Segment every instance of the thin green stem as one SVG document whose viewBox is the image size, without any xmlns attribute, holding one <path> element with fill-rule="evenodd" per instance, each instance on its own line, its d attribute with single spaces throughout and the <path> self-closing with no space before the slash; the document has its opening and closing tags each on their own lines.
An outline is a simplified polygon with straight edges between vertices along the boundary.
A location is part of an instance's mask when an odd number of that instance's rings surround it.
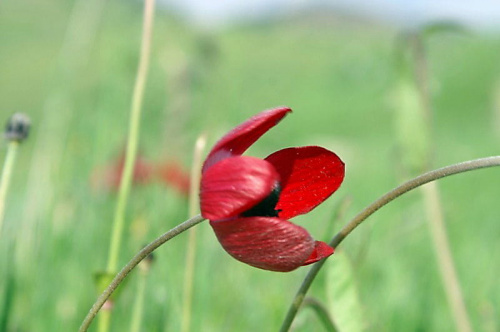
<svg viewBox="0 0 500 332">
<path fill-rule="evenodd" d="M 111 308 L 106 308 L 105 310 L 101 310 L 101 313 L 98 322 L 98 332 L 104 332 L 109 331 L 110 327 L 111 319 Z"/>
<path fill-rule="evenodd" d="M 106 289 L 98 298 L 83 321 L 79 330 L 79 332 L 83 332 L 87 330 L 93 320 L 103 305 L 129 273 L 146 257 L 150 254 L 157 248 L 169 240 L 199 223 L 205 220 L 200 214 L 194 217 L 185 221 L 162 235 L 146 246 L 133 257 L 122 269 L 115 277 Z"/>
<path fill-rule="evenodd" d="M 436 254 L 443 285 L 447 299 L 451 307 L 451 310 L 457 331 L 462 332 L 471 332 L 472 329 L 462 292 L 461 286 L 458 278 L 449 243 L 443 216 L 438 189 L 436 183 L 430 183 L 422 187 L 426 209 L 428 216 L 428 224 L 433 241 L 435 254 Z"/>
<path fill-rule="evenodd" d="M 472 331 L 470 320 L 462 293 L 462 288 L 459 281 L 449 243 L 439 195 L 438 188 L 436 183 L 430 183 L 422 188 L 426 210 L 428 217 L 428 226 L 431 234 L 440 273 L 441 279 L 454 321 L 457 331 L 462 332 L 468 332 Z M 427 59 L 422 35 L 418 33 L 409 36 L 410 47 L 413 57 L 416 84 L 419 90 L 421 105 L 419 114 L 425 121 L 425 125 L 428 131 L 421 131 L 421 135 L 425 132 L 430 132 L 432 116 L 431 97 L 429 83 Z M 430 143 L 428 146 L 426 166 L 430 164 Z"/>
<path fill-rule="evenodd" d="M 10 141 L 8 145 L 6 156 L 2 173 L 0 181 L 0 236 L 1 234 L 2 228 L 5 210 L 5 202 L 7 193 L 12 175 L 12 171 L 14 167 L 16 157 L 19 144 L 19 141 Z"/>
<path fill-rule="evenodd" d="M 133 92 L 127 144 L 125 161 L 119 189 L 117 204 L 115 210 L 110 245 L 107 269 L 108 272 L 113 272 L 117 270 L 119 252 L 124 224 L 125 209 L 127 204 L 137 152 L 142 104 L 150 57 L 151 41 L 155 0 L 145 0 L 143 28 L 139 64 Z"/>
<path fill-rule="evenodd" d="M 188 241 L 186 251 L 186 259 L 184 283 L 183 294 L 183 305 L 181 327 L 181 332 L 188 332 L 190 329 L 193 286 L 196 252 L 196 228 L 193 228 L 188 231 Z M 189 217 L 195 216 L 198 205 L 199 190 L 202 162 L 202 153 L 206 144 L 206 135 L 200 135 L 196 141 L 193 156 L 193 160 L 190 177 L 189 211 Z"/>
<path fill-rule="evenodd" d="M 337 330 L 330 315 L 328 311 L 323 304 L 316 299 L 310 297 L 306 297 L 304 300 L 303 306 L 306 307 L 310 307 L 313 311 L 316 314 L 323 325 L 326 331 L 331 332 L 336 332 Z"/>
<path fill-rule="evenodd" d="M 410 191 L 427 183 L 449 176 L 473 170 L 490 167 L 500 166 L 500 155 L 468 161 L 448 166 L 435 170 L 426 173 L 408 181 L 387 193 L 375 201 L 363 210 L 342 228 L 332 239 L 329 243 L 330 246 L 336 247 L 358 226 L 365 220 L 379 209 L 393 200 Z M 319 271 L 326 261 L 322 260 L 313 265 L 303 281 L 291 304 L 279 332 L 288 331 L 300 307 L 307 292 Z"/>
<path fill-rule="evenodd" d="M 148 271 L 143 271 L 139 275 L 139 279 L 137 284 L 137 288 L 134 306 L 132 315 L 131 326 L 131 332 L 140 332 L 141 328 L 142 320 L 144 309 L 144 300 Z"/>
</svg>

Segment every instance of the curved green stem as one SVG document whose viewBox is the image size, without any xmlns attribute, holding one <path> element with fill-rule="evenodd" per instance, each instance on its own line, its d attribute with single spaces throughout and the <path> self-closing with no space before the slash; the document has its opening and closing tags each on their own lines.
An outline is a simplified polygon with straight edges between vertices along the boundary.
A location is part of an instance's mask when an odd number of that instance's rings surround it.
<svg viewBox="0 0 500 332">
<path fill-rule="evenodd" d="M 6 157 L 4 164 L 0 181 L 0 236 L 1 234 L 2 226 L 4 217 L 5 205 L 5 201 L 11 178 L 12 172 L 16 157 L 19 144 L 19 142 L 15 141 L 11 141 L 8 145 Z"/>
<path fill-rule="evenodd" d="M 83 321 L 80 327 L 79 332 L 87 331 L 88 328 L 102 306 L 120 284 L 132 270 L 134 268 L 146 257 L 153 252 L 153 251 L 164 243 L 188 229 L 205 220 L 200 214 L 194 217 L 185 221 L 162 235 L 149 244 L 136 254 L 122 269 L 115 277 L 106 289 L 98 298 Z"/>
<path fill-rule="evenodd" d="M 500 155 L 468 161 L 452 165 L 428 172 L 413 179 L 408 181 L 387 193 L 368 206 L 357 215 L 333 237 L 329 244 L 331 247 L 336 247 L 359 225 L 376 211 L 393 200 L 410 191 L 427 183 L 449 176 L 473 170 L 490 167 L 500 166 Z M 301 305 L 306 294 L 317 274 L 325 262 L 325 259 L 314 265 L 307 274 L 294 298 L 280 329 L 280 332 L 284 332 L 288 331 Z"/>
</svg>

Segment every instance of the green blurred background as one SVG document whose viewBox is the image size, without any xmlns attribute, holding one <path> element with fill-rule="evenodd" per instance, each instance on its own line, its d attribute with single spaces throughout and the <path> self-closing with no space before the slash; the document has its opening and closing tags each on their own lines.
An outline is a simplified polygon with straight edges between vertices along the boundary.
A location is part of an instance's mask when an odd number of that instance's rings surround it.
<svg viewBox="0 0 500 332">
<path fill-rule="evenodd" d="M 32 119 L 32 134 L 21 147 L 6 204 L 6 213 L 0 241 L 0 312 L 7 331 L 75 331 L 97 296 L 92 276 L 105 268 L 116 194 L 102 187 L 102 170 L 117 159 L 125 146 L 132 90 L 137 68 L 142 20 L 142 3 L 133 1 L 30 1 L 0 3 L 0 124 L 15 112 L 26 112 Z M 307 228 L 316 239 L 327 241 L 358 211 L 411 175 L 404 171 L 404 156 L 412 151 L 401 149 L 399 86 L 403 70 L 398 59 L 405 37 L 403 29 L 387 24 L 343 17 L 329 11 L 313 10 L 273 19 L 237 24 L 217 29 L 201 29 L 160 8 L 156 11 L 151 62 L 144 101 L 139 153 L 150 162 L 176 161 L 189 170 L 194 143 L 199 133 L 207 133 L 210 146 L 227 131 L 260 110 L 285 105 L 295 111 L 248 150 L 248 154 L 263 157 L 282 147 L 319 144 L 336 152 L 346 162 L 346 179 L 340 190 L 314 211 L 293 221 Z M 411 193 L 383 208 L 345 240 L 340 249 L 349 257 L 366 327 L 370 331 L 445 331 L 455 329 L 440 277 L 420 192 Z M 428 67 L 428 81 L 433 111 L 430 164 L 435 167 L 500 153 L 500 35 L 455 30 L 422 35 Z M 445 219 L 457 271 L 474 331 L 498 331 L 500 327 L 500 270 L 499 169 L 488 169 L 452 177 L 439 182 Z M 191 331 L 276 331 L 308 267 L 286 274 L 257 270 L 232 259 L 220 247 L 208 223 L 199 224 Z M 187 218 L 187 200 L 173 188 L 158 182 L 133 188 L 126 214 L 126 228 L 120 255 L 121 267 L 146 243 Z M 178 331 L 180 327 L 186 238 L 183 234 L 156 251 L 156 259 L 148 278 L 142 331 Z M 128 331 L 138 275 L 133 273 L 113 311 L 112 331 Z M 327 284 L 337 282 L 322 271 L 309 293 L 331 307 Z M 298 315 L 295 331 L 321 331 L 315 315 L 305 310 Z M 335 220 L 334 213 L 345 198 L 351 202 L 342 220 Z M 325 271 L 335 267 L 335 254 L 326 262 Z M 2 142 L 0 156 L 3 162 L 7 144 Z"/>
</svg>

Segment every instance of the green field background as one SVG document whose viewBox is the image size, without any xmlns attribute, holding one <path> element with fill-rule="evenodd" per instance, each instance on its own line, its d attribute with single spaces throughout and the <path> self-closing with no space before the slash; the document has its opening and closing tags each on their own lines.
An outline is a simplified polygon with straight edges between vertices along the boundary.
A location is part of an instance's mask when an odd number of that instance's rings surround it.
<svg viewBox="0 0 500 332">
<path fill-rule="evenodd" d="M 137 67 L 142 19 L 142 2 L 109 0 L 101 7 L 90 1 L 23 1 L 0 2 L 0 124 L 15 112 L 27 112 L 33 121 L 29 139 L 21 146 L 6 204 L 6 215 L 0 239 L 0 311 L 8 314 L 8 331 L 75 331 L 97 296 L 92 276 L 105 268 L 116 194 L 95 188 L 92 179 L 97 170 L 114 161 L 125 145 L 132 92 Z M 143 108 L 140 143 L 140 155 L 153 162 L 176 160 L 189 170 L 194 143 L 200 133 L 207 133 L 209 146 L 234 126 L 262 110 L 286 104 L 294 112 L 257 142 L 246 154 L 263 157 L 282 147 L 319 144 L 337 153 L 346 163 L 346 179 L 338 192 L 310 214 L 293 219 L 319 240 L 327 241 L 357 212 L 405 179 L 400 170 L 402 150 L 398 147 L 396 126 L 398 69 L 396 59 L 401 29 L 372 22 L 346 19 L 320 11 L 212 30 L 193 26 L 157 7 L 150 68 Z M 353 276 L 368 331 L 451 331 L 454 325 L 439 273 L 420 191 L 403 196 L 378 212 L 344 241 L 338 250 L 347 254 L 353 266 Z M 497 33 L 440 32 L 425 39 L 433 110 L 432 135 L 432 166 L 436 167 L 500 153 L 500 39 Z M 439 184 L 450 244 L 474 331 L 498 331 L 500 327 L 500 212 L 500 170 L 488 169 L 443 179 Z M 243 264 L 224 253 L 207 222 L 199 224 L 192 315 L 192 331 L 277 331 L 308 267 L 288 273 L 265 272 Z M 123 265 L 145 244 L 187 218 L 187 200 L 174 189 L 159 183 L 133 187 L 126 213 L 126 223 L 119 264 Z M 186 238 L 185 233 L 158 249 L 147 283 L 142 331 L 180 331 Z M 111 331 L 128 331 L 138 276 L 133 272 L 116 303 Z M 309 292 L 328 306 L 327 283 L 336 283 L 324 272 L 334 265 L 335 255 L 331 256 Z M 295 331 L 321 331 L 321 325 L 309 309 L 299 313 Z M 351 202 L 342 220 L 334 220 L 334 212 L 346 197 Z M 68 24 L 81 20 L 82 24 L 69 35 Z M 183 116 L 175 115 L 172 110 L 181 103 Z M 2 142 L 0 156 L 3 162 L 7 145 Z"/>
</svg>

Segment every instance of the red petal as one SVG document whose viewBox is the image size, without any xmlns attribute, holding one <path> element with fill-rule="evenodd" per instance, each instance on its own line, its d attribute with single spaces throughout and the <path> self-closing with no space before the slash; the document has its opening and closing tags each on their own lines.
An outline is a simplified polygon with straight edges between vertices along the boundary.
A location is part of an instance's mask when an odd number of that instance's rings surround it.
<svg viewBox="0 0 500 332">
<path fill-rule="evenodd" d="M 266 160 L 273 164 L 280 175 L 281 181 L 281 190 L 280 198 L 275 209 L 281 210 L 278 217 L 286 219 L 309 212 L 322 202 L 338 189 L 342 182 L 344 177 L 344 164 L 338 156 L 332 152 L 323 148 L 315 146 L 309 146 L 307 147 L 288 148 L 276 152 L 267 157 Z"/>
<path fill-rule="evenodd" d="M 249 209 L 261 201 L 269 195 L 279 180 L 279 175 L 271 164 L 261 159 L 243 156 L 229 158 L 221 161 L 214 165 L 202 175 L 200 193 L 201 215 L 210 220 L 221 220 L 236 216 L 241 213 Z"/>
<path fill-rule="evenodd" d="M 264 111 L 254 116 L 243 123 L 236 127 L 219 140 L 210 152 L 203 166 L 203 172 L 219 161 L 225 158 L 236 155 L 240 155 L 244 152 L 259 138 L 271 128 L 277 124 L 291 109 L 284 107 Z"/>
<path fill-rule="evenodd" d="M 333 254 L 334 252 L 334 248 L 330 247 L 329 245 L 325 243 L 320 241 L 316 241 L 315 243 L 315 247 L 309 258 L 302 265 L 306 265 L 314 263 Z"/>
<path fill-rule="evenodd" d="M 315 242 L 306 230 L 301 227 L 279 218 L 265 217 L 249 217 L 223 221 L 210 222 L 220 243 L 229 254 L 238 260 L 255 267 L 267 270 L 285 272 L 293 270 L 303 265 L 314 250 Z"/>
</svg>

